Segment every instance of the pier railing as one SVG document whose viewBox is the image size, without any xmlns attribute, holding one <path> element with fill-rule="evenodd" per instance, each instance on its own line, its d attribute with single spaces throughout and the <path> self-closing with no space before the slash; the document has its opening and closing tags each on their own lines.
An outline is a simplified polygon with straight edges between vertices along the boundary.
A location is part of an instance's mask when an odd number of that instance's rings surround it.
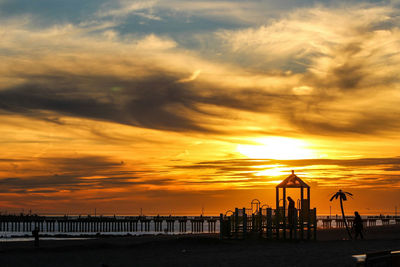
<svg viewBox="0 0 400 267">
<path fill-rule="evenodd" d="M 393 224 L 400 224 L 400 216 L 385 216 L 381 215 L 383 216 L 366 216 L 362 218 L 364 227 L 365 228 L 369 227 L 382 226 Z M 340 216 L 325 216 L 323 217 L 319 217 L 318 220 L 318 226 L 322 228 L 344 228 L 345 226 L 343 218 Z M 354 220 L 354 216 L 346 216 L 346 220 L 350 228 L 351 226 L 352 228 Z"/>
<path fill-rule="evenodd" d="M 344 220 L 339 216 L 316 216 L 316 211 L 312 210 L 308 214 L 296 209 L 290 217 L 287 211 L 284 217 L 281 211 L 277 211 L 270 208 L 262 208 L 257 212 L 247 209 L 236 209 L 231 215 L 213 216 L 49 216 L 27 215 L 0 215 L 0 235 L 5 232 L 16 233 L 29 233 L 37 228 L 40 232 L 51 233 L 81 233 L 85 234 L 102 233 L 214 233 L 221 232 L 221 236 L 241 238 L 245 235 L 259 235 L 266 238 L 286 238 L 291 239 L 314 238 L 317 228 L 344 228 Z M 400 216 L 368 216 L 363 218 L 364 227 L 370 227 L 393 224 L 400 224 Z M 350 216 L 346 218 L 350 227 L 353 225 L 354 217 Z"/>
<path fill-rule="evenodd" d="M 95 217 L 89 216 L 85 217 L 77 216 L 58 216 L 60 217 L 52 216 L 22 215 L 19 216 L 11 215 L 0 215 L 0 232 L 13 232 L 17 233 L 30 232 L 37 228 L 40 232 L 55 233 L 101 233 L 144 232 L 185 233 L 189 232 L 196 233 L 208 232 L 213 233 L 217 232 L 217 222 L 220 218 L 216 216 L 196 216 L 192 217 L 184 216 L 129 216 L 123 217 L 103 216 Z"/>
</svg>

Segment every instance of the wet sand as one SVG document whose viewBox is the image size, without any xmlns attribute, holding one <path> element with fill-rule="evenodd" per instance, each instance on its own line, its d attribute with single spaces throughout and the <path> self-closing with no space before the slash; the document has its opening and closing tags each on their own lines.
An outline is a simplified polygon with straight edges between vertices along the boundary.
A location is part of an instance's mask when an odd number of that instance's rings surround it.
<svg viewBox="0 0 400 267">
<path fill-rule="evenodd" d="M 4 267 L 13 266 L 39 266 L 43 267 L 52 266 L 107 266 L 111 267 L 124 266 L 276 266 L 354 266 L 351 255 L 384 250 L 400 250 L 400 225 L 394 225 L 371 228 L 367 228 L 366 239 L 357 241 L 343 240 L 346 236 L 345 229 L 318 230 L 318 241 L 274 241 L 254 239 L 242 240 L 219 240 L 217 235 L 148 236 L 112 237 L 104 237 L 90 240 L 42 241 L 39 248 L 33 248 L 33 242 L 7 242 L 0 243 L 0 266 Z"/>
</svg>

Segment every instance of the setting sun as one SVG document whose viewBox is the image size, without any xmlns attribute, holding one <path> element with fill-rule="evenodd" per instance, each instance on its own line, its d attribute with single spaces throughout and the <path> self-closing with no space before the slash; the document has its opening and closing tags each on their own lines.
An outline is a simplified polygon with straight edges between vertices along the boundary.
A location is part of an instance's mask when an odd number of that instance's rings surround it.
<svg viewBox="0 0 400 267">
<path fill-rule="evenodd" d="M 315 157 L 315 152 L 307 147 L 310 145 L 304 141 L 290 138 L 278 137 L 272 137 L 268 138 L 256 139 L 256 142 L 260 143 L 260 145 L 237 145 L 237 151 L 246 156 L 253 159 L 305 159 Z"/>
</svg>

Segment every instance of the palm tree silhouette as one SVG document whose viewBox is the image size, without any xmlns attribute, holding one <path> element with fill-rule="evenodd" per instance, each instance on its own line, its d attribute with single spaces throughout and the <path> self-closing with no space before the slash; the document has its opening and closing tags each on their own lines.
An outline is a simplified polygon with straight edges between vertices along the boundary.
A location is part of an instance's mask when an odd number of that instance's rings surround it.
<svg viewBox="0 0 400 267">
<path fill-rule="evenodd" d="M 353 194 L 348 192 L 345 192 L 340 189 L 339 191 L 332 195 L 331 199 L 329 200 L 331 201 L 334 199 L 338 199 L 339 197 L 341 209 L 342 215 L 346 229 L 350 239 L 352 239 L 352 236 L 350 231 L 346 220 L 344 211 L 343 206 L 343 201 L 346 201 L 347 199 L 346 195 L 347 195 L 351 197 L 353 196 Z"/>
</svg>

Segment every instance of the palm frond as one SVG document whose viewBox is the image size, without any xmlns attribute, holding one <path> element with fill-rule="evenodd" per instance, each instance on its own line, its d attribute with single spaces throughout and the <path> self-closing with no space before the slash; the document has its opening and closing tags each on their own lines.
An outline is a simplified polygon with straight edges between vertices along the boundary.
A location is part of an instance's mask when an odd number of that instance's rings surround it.
<svg viewBox="0 0 400 267">
<path fill-rule="evenodd" d="M 344 200 L 342 201 L 347 201 L 347 196 L 351 197 L 352 198 L 353 198 L 353 194 L 349 192 L 343 191 L 340 189 L 339 191 L 335 193 L 331 196 L 330 201 L 334 200 L 335 199 L 339 199 L 337 198 Z"/>
</svg>

